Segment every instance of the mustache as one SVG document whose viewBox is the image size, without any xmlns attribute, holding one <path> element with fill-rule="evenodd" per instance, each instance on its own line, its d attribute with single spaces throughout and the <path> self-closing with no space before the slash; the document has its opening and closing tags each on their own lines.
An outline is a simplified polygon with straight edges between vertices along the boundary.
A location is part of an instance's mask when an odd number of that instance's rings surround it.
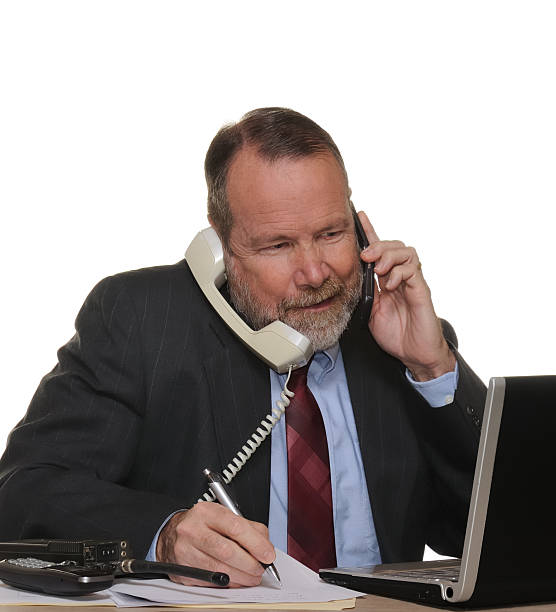
<svg viewBox="0 0 556 612">
<path fill-rule="evenodd" d="M 339 296 L 344 292 L 344 285 L 337 279 L 329 278 L 324 281 L 322 285 L 316 288 L 309 287 L 300 291 L 296 296 L 282 300 L 279 305 L 279 311 L 284 312 L 293 308 L 303 308 L 316 305 L 328 299 Z"/>
</svg>

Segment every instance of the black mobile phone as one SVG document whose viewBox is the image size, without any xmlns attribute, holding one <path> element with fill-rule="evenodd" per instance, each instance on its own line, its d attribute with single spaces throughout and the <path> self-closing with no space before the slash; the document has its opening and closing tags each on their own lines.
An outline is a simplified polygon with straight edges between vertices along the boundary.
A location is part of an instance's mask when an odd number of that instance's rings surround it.
<svg viewBox="0 0 556 612">
<path fill-rule="evenodd" d="M 16 588 L 30 591 L 41 592 L 54 595 L 70 596 L 85 595 L 110 588 L 114 581 L 114 568 L 107 564 L 99 564 L 88 566 L 78 566 L 74 561 L 54 562 L 29 557 L 25 558 L 6 559 L 0 560 L 0 580 L 5 583 Z"/>
<path fill-rule="evenodd" d="M 361 261 L 363 272 L 363 279 L 361 297 L 361 327 L 366 330 L 370 318 L 374 299 L 374 270 L 375 264 Z M 362 250 L 369 246 L 369 243 L 354 206 L 352 202 L 350 203 L 352 210 L 359 247 Z"/>
</svg>

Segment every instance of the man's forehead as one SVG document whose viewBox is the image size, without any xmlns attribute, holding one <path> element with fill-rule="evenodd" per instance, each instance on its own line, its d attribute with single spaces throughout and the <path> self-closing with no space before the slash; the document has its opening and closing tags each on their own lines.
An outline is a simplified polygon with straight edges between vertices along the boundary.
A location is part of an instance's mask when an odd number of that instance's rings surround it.
<svg viewBox="0 0 556 612">
<path fill-rule="evenodd" d="M 227 194 L 230 207 L 233 216 L 246 210 L 252 212 L 253 207 L 272 207 L 282 201 L 302 199 L 310 199 L 343 200 L 347 198 L 348 189 L 343 171 L 334 156 L 327 152 L 296 158 L 281 158 L 273 161 L 262 158 L 253 147 L 242 149 L 235 157 L 228 171 L 227 182 Z"/>
<path fill-rule="evenodd" d="M 302 174 L 306 176 L 313 174 L 318 169 L 321 173 L 325 172 L 334 180 L 340 180 L 345 188 L 347 182 L 343 170 L 338 161 L 331 152 L 325 151 L 303 156 L 284 156 L 273 160 L 263 157 L 254 146 L 249 146 L 241 149 L 233 158 L 227 173 L 227 185 L 228 189 L 236 187 L 238 183 L 247 184 L 261 178 L 271 181 L 277 181 L 285 175 Z"/>
</svg>

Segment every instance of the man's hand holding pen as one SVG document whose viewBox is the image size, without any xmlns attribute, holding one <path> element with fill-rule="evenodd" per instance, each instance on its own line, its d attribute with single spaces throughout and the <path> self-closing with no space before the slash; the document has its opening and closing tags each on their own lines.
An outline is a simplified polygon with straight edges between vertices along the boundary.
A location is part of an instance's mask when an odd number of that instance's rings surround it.
<svg viewBox="0 0 556 612">
<path fill-rule="evenodd" d="M 266 526 L 237 515 L 227 508 L 219 504 L 211 502 L 199 502 L 189 510 L 175 514 L 161 531 L 157 545 L 157 560 L 202 568 L 227 573 L 230 577 L 230 587 L 253 586 L 260 584 L 265 568 L 262 564 L 271 564 L 275 559 L 275 550 L 268 537 L 268 530 Z M 189 585 L 207 586 L 206 582 L 202 582 L 176 576 L 171 577 L 176 582 Z"/>
</svg>

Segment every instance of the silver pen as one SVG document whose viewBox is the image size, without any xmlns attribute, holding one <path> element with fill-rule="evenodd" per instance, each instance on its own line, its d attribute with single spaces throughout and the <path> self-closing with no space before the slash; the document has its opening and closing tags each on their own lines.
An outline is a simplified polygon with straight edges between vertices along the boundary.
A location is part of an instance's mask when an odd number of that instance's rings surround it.
<svg viewBox="0 0 556 612">
<path fill-rule="evenodd" d="M 221 475 L 206 468 L 203 471 L 208 480 L 208 484 L 209 488 L 214 494 L 219 503 L 227 508 L 237 516 L 243 516 L 228 491 L 225 483 Z M 272 564 L 268 564 L 260 563 L 274 578 L 281 585 L 281 580 L 277 570 L 273 563 Z"/>
</svg>

